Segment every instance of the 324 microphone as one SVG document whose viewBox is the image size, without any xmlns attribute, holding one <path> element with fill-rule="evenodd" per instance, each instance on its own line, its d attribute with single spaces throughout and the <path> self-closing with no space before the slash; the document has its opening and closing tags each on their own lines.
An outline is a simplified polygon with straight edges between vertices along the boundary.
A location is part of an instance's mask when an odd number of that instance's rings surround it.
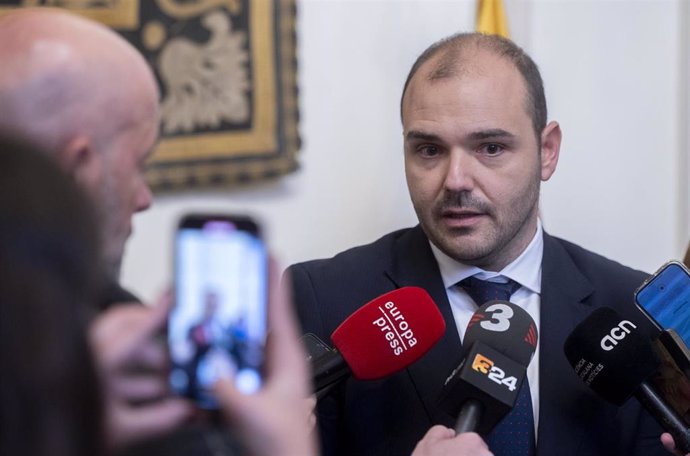
<svg viewBox="0 0 690 456">
<path fill-rule="evenodd" d="M 445 383 L 443 392 L 440 398 L 440 407 L 452 416 L 459 416 L 455 428 L 457 433 L 475 431 L 485 436 L 513 407 L 526 374 L 526 369 L 536 349 L 538 337 L 535 323 L 527 312 L 515 304 L 505 301 L 490 301 L 479 307 L 470 320 L 463 341 L 463 346 L 467 348 L 463 361 L 450 375 Z"/>
<path fill-rule="evenodd" d="M 330 336 L 335 349 L 329 347 L 312 334 L 308 334 L 303 337 L 312 359 L 311 363 L 315 392 L 319 397 L 332 386 L 350 375 L 359 380 L 377 380 L 394 374 L 407 367 L 423 356 L 445 333 L 445 322 L 435 303 L 424 289 L 416 287 L 403 287 L 380 296 L 361 307 L 338 326 Z"/>
<path fill-rule="evenodd" d="M 634 395 L 647 410 L 674 438 L 677 447 L 685 454 L 690 452 L 690 433 L 684 422 L 680 418 L 664 401 L 648 380 L 658 370 L 659 362 L 650 343 L 645 336 L 641 334 L 636 325 L 620 316 L 617 312 L 609 308 L 598 308 L 578 325 L 568 337 L 564 346 L 565 354 L 578 376 L 601 397 L 617 405 L 621 405 Z"/>
</svg>

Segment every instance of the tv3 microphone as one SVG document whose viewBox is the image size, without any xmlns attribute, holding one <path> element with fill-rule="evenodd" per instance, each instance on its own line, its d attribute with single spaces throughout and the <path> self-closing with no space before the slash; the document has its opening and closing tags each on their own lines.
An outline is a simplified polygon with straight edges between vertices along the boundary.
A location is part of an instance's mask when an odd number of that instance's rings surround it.
<svg viewBox="0 0 690 456">
<path fill-rule="evenodd" d="M 434 301 L 424 289 L 417 287 L 404 287 L 379 296 L 361 307 L 340 324 L 332 333 L 331 340 L 335 349 L 329 347 L 312 334 L 305 335 L 302 339 L 306 342 L 307 352 L 313 357 L 311 362 L 315 392 L 319 398 L 332 386 L 350 375 L 359 380 L 377 380 L 394 374 L 406 368 L 427 353 L 442 336 L 445 331 L 445 321 Z"/>
<path fill-rule="evenodd" d="M 439 403 L 440 408 L 452 416 L 458 416 L 455 428 L 456 433 L 475 431 L 485 436 L 513 408 L 526 374 L 526 369 L 536 349 L 538 338 L 536 325 L 530 315 L 521 307 L 506 301 L 490 301 L 479 307 L 470 320 L 463 341 L 463 347 L 467 347 L 463 361 L 447 378 Z"/>
<path fill-rule="evenodd" d="M 631 321 L 625 319 L 611 308 L 598 308 L 573 330 L 566 340 L 564 350 L 567 358 L 578 376 L 601 397 L 614 404 L 620 406 L 634 395 L 645 408 L 674 439 L 677 448 L 685 454 L 690 453 L 690 432 L 679 416 L 668 406 L 648 380 L 656 373 L 660 364 L 650 342 Z"/>
</svg>

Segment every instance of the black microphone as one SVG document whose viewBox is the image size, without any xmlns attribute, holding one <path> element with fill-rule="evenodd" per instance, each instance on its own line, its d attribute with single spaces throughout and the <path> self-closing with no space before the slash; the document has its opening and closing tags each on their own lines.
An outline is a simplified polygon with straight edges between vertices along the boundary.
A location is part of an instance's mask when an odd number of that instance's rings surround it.
<svg viewBox="0 0 690 456">
<path fill-rule="evenodd" d="M 340 380 L 345 378 L 350 375 L 351 370 L 340 354 L 336 350 L 332 348 L 313 333 L 307 333 L 300 338 L 307 354 L 307 361 L 310 365 L 313 376 L 314 393 L 318 399 L 326 395 Z"/>
<path fill-rule="evenodd" d="M 527 312 L 515 304 L 505 301 L 490 301 L 479 307 L 470 320 L 463 341 L 463 346 L 466 350 L 463 361 L 453 371 L 446 380 L 439 401 L 439 407 L 452 416 L 458 416 L 455 428 L 457 433 L 474 431 L 486 435 L 502 419 L 510 412 L 514 405 L 525 377 L 527 367 L 537 346 L 538 337 L 535 323 Z"/>
<path fill-rule="evenodd" d="M 578 376 L 601 397 L 614 404 L 620 406 L 633 395 L 659 423 L 667 431 L 673 436 L 677 447 L 685 454 L 690 452 L 690 432 L 679 416 L 668 406 L 649 381 L 660 365 L 650 342 L 632 322 L 622 317 L 611 308 L 599 308 L 593 312 L 573 330 L 566 340 L 564 347 L 566 356 Z"/>
<path fill-rule="evenodd" d="M 303 337 L 311 364 L 316 397 L 321 397 L 336 384 L 351 375 L 358 380 L 376 380 L 392 375 L 409 366 L 426 353 L 442 336 L 445 331 L 445 322 L 435 303 L 424 289 L 417 287 L 404 287 L 390 292 L 376 298 L 361 307 L 338 326 L 330 336 L 335 349 L 329 347 L 312 334 L 308 334 Z"/>
</svg>

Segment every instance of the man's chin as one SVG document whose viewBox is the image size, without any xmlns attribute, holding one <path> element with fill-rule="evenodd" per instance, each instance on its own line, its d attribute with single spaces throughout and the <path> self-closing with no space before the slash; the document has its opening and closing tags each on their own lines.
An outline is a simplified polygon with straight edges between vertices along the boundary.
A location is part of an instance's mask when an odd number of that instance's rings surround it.
<svg viewBox="0 0 690 456">
<path fill-rule="evenodd" d="M 484 250 L 472 250 L 462 249 L 452 246 L 446 249 L 442 249 L 446 255 L 459 262 L 468 265 L 476 266 L 484 268 L 489 264 L 488 259 L 488 253 Z"/>
<path fill-rule="evenodd" d="M 476 230 L 470 229 L 456 229 L 449 232 L 439 233 L 431 237 L 432 242 L 442 251 L 451 258 L 461 263 L 478 266 L 486 261 L 492 250 L 492 246 L 487 241 L 486 236 Z"/>
</svg>

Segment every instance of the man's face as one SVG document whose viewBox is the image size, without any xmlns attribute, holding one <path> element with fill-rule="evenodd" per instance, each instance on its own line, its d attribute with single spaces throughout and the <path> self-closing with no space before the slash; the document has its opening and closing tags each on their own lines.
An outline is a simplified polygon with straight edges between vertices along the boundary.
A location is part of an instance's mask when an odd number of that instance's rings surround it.
<svg viewBox="0 0 690 456">
<path fill-rule="evenodd" d="M 147 209 L 152 202 L 152 194 L 145 180 L 144 171 L 145 163 L 158 137 L 158 114 L 153 115 L 149 112 L 146 116 L 142 113 L 136 122 L 131 123 L 116 134 L 104 157 L 103 178 L 99 200 L 105 255 L 109 271 L 114 277 L 118 276 L 126 242 L 132 231 L 132 218 L 135 213 Z"/>
<path fill-rule="evenodd" d="M 553 169 L 544 171 L 540 159 L 540 149 L 525 102 L 526 92 L 525 83 L 517 70 L 506 60 L 482 51 L 473 56 L 471 66 L 457 75 L 429 81 L 427 75 L 434 63 L 434 58 L 420 68 L 408 87 L 403 104 L 403 118 L 406 178 L 413 205 L 422 226 L 430 240 L 446 254 L 460 262 L 498 271 L 517 257 L 528 244 L 536 230 L 540 181 L 549 177 Z"/>
</svg>

